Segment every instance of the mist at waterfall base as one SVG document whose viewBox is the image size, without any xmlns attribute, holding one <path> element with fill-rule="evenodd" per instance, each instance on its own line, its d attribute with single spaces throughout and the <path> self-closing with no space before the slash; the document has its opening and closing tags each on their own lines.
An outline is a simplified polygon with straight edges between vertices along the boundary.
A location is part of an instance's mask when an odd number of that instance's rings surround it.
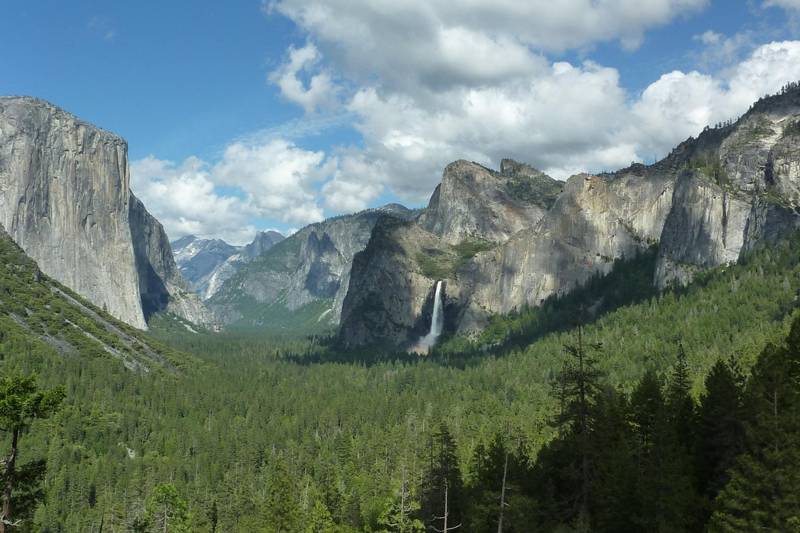
<svg viewBox="0 0 800 533">
<path fill-rule="evenodd" d="M 420 338 L 417 342 L 409 351 L 416 354 L 424 355 L 428 353 L 431 348 L 435 345 L 443 330 L 444 320 L 442 305 L 442 297 L 441 292 L 443 283 L 440 279 L 436 284 L 434 298 L 434 303 L 430 329 L 427 335 Z"/>
</svg>

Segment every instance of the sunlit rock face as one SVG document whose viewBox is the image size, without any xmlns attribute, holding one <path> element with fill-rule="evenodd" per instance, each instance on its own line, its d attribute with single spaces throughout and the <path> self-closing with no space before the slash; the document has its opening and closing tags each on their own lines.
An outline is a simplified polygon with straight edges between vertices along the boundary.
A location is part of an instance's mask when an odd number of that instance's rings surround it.
<svg viewBox="0 0 800 533">
<path fill-rule="evenodd" d="M 548 296 L 568 292 L 594 274 L 609 272 L 614 260 L 656 244 L 659 248 L 654 284 L 687 283 L 696 271 L 739 260 L 746 251 L 797 230 L 800 201 L 800 91 L 794 91 L 761 100 L 735 124 L 708 130 L 680 144 L 664 159 L 651 166 L 636 164 L 614 173 L 574 175 L 556 189 L 542 186 L 542 175 L 526 166 L 505 160 L 499 173 L 462 160 L 449 165 L 425 212 L 413 223 L 378 225 L 365 251 L 356 257 L 343 313 L 340 340 L 350 346 L 377 343 L 402 346 L 419 337 L 424 324 L 429 324 L 432 303 L 431 288 L 438 275 L 447 281 L 445 329 L 466 332 L 484 327 L 490 314 L 508 312 L 526 305 L 538 305 Z M 536 192 L 525 195 L 510 194 L 501 177 L 521 168 L 535 182 L 516 189 Z M 468 250 L 459 245 L 472 239 L 483 243 Z"/>
<path fill-rule="evenodd" d="M 146 318 L 152 307 L 165 308 L 172 303 L 185 310 L 189 319 L 198 318 L 203 312 L 190 297 L 184 298 L 163 228 L 130 192 L 126 142 L 122 138 L 89 124 L 42 100 L 26 97 L 0 97 L 0 222 L 27 254 L 37 261 L 43 271 L 123 321 L 139 328 L 146 328 Z"/>
<path fill-rule="evenodd" d="M 366 249 L 355 256 L 349 288 L 343 305 L 340 338 L 348 346 L 381 343 L 407 347 L 426 333 L 432 319 L 436 281 L 446 279 L 446 290 L 443 299 L 445 329 L 453 329 L 461 322 L 473 281 L 474 262 L 514 239 L 527 228 L 536 226 L 561 193 L 564 184 L 528 166 L 505 159 L 499 172 L 471 162 L 456 161 L 445 168 L 441 185 L 434 192 L 428 206 L 416 220 L 398 221 L 388 217 L 376 224 Z"/>
<path fill-rule="evenodd" d="M 370 209 L 354 214 L 335 217 L 305 227 L 240 266 L 225 279 L 207 302 L 217 318 L 223 324 L 245 321 L 251 326 L 258 326 L 256 318 L 263 309 L 280 308 L 291 314 L 311 304 L 322 304 L 325 308 L 319 310 L 319 321 L 331 326 L 338 325 L 347 288 L 354 256 L 366 247 L 376 221 L 384 217 L 404 221 L 415 217 L 417 213 L 397 204 L 390 204 L 379 208 Z"/>
</svg>

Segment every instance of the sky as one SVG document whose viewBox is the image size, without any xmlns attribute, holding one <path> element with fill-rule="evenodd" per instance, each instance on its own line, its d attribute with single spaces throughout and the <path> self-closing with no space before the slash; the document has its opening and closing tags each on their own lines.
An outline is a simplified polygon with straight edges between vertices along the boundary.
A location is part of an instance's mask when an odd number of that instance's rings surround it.
<svg viewBox="0 0 800 533">
<path fill-rule="evenodd" d="M 244 244 L 259 230 L 274 229 L 287 233 L 327 217 L 398 201 L 410 207 L 424 206 L 448 162 L 466 158 L 496 169 L 504 156 L 527 162 L 562 180 L 576 173 L 618 169 L 636 161 L 648 163 L 665 156 L 673 146 L 711 124 L 740 116 L 758 97 L 775 92 L 788 81 L 800 80 L 800 0 L 234 0 L 193 0 L 118 2 L 78 0 L 3 0 L 0 34 L 0 94 L 38 96 L 128 140 L 132 190 L 164 225 L 171 239 L 190 234 Z"/>
</svg>

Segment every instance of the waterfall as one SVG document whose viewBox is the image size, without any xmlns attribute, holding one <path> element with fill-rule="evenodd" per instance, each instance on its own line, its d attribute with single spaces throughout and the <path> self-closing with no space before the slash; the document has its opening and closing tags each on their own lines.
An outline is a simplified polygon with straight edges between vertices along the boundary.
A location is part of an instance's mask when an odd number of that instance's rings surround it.
<svg viewBox="0 0 800 533">
<path fill-rule="evenodd" d="M 443 283 L 440 279 L 436 284 L 435 289 L 433 310 L 430 328 L 428 334 L 422 337 L 411 351 L 423 354 L 427 354 L 431 347 L 435 345 L 443 330 L 444 322 L 442 298 L 441 293 Z"/>
</svg>

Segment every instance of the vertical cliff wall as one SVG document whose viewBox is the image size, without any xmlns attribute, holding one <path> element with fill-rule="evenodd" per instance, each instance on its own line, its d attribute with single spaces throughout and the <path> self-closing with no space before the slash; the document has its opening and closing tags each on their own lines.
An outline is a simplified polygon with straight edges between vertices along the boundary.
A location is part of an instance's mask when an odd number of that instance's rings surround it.
<svg viewBox="0 0 800 533">
<path fill-rule="evenodd" d="M 23 250 L 39 264 L 43 271 L 125 322 L 140 328 L 146 328 L 141 302 L 139 282 L 129 222 L 129 179 L 126 142 L 119 137 L 95 127 L 41 100 L 23 97 L 2 97 L 0 101 L 0 222 Z"/>
<path fill-rule="evenodd" d="M 155 312 L 168 309 L 192 321 L 207 323 L 208 316 L 201 304 L 188 294 L 174 262 L 168 240 L 160 223 L 149 214 L 142 203 L 130 192 L 126 142 L 121 138 L 85 122 L 42 100 L 26 97 L 0 97 L 0 223 L 20 247 L 39 264 L 43 271 L 116 317 L 138 328 L 146 329 L 146 318 Z"/>
</svg>

